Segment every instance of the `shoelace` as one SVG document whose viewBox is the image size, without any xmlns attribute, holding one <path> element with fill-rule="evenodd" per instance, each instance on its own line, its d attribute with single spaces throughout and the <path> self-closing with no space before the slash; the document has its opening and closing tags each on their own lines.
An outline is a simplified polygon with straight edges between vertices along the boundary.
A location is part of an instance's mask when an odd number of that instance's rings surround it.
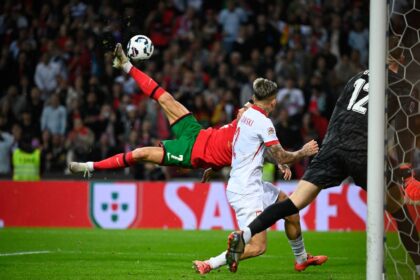
<svg viewBox="0 0 420 280">
<path fill-rule="evenodd" d="M 83 177 L 88 179 L 92 177 L 93 174 L 87 169 L 89 168 L 85 168 L 83 175 Z"/>
</svg>

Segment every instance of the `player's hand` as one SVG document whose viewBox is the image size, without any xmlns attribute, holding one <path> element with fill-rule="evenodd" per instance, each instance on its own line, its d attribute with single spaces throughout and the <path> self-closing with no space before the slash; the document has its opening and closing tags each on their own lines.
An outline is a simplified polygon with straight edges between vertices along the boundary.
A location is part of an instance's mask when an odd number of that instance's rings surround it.
<svg viewBox="0 0 420 280">
<path fill-rule="evenodd" d="M 210 180 L 213 176 L 215 172 L 214 171 L 212 168 L 209 168 L 205 170 L 203 174 L 201 182 L 203 183 L 207 182 L 211 181 Z"/>
<path fill-rule="evenodd" d="M 290 180 L 292 175 L 292 173 L 290 167 L 286 164 L 278 164 L 279 171 L 280 170 L 283 174 L 283 178 L 286 180 Z"/>
<path fill-rule="evenodd" d="M 303 150 L 304 150 L 306 156 L 311 156 L 317 153 L 318 153 L 319 149 L 318 143 L 314 140 L 311 140 L 303 146 Z"/>
</svg>

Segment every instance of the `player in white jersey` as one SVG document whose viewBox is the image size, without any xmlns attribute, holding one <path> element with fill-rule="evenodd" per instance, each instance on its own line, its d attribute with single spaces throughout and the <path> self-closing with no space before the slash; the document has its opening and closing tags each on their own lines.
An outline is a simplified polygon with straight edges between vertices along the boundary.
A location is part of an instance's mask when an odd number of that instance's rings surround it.
<svg viewBox="0 0 420 280">
<path fill-rule="evenodd" d="M 300 150 L 296 152 L 285 151 L 280 145 L 272 122 L 267 116 L 274 110 L 276 103 L 277 84 L 264 78 L 257 78 L 253 84 L 254 94 L 253 98 L 254 104 L 243 114 L 238 123 L 232 146 L 232 167 L 227 189 L 227 199 L 235 211 L 239 227 L 244 227 L 268 206 L 277 200 L 278 192 L 271 184 L 262 180 L 262 169 L 265 151 L 272 162 L 277 163 L 281 170 L 285 173 L 288 164 L 301 159 L 306 156 L 310 156 L 318 152 L 318 144 L 314 141 L 309 142 Z M 302 257 L 298 261 L 295 267 L 298 271 L 299 265 L 305 266 L 302 270 L 309 265 L 320 265 L 327 260 L 327 256 L 312 256 L 306 253 L 301 236 L 296 240 L 296 244 L 291 244 L 295 254 L 300 252 Z M 248 245 L 258 248 L 265 248 L 266 240 L 266 232 L 262 232 L 260 236 L 256 234 Z M 247 249 L 239 258 L 243 259 L 264 253 L 257 250 Z M 230 257 L 238 257 L 236 253 L 231 255 L 228 251 L 226 258 L 229 264 Z M 232 272 L 236 271 L 236 265 L 228 265 Z M 229 240 L 230 243 L 236 240 Z M 232 260 L 237 263 L 237 259 Z"/>
<path fill-rule="evenodd" d="M 268 117 L 268 113 L 263 109 L 254 103 L 242 116 L 238 123 L 236 131 L 233 139 L 232 168 L 228 184 L 227 191 L 240 194 L 262 193 L 262 167 L 264 160 L 263 155 L 266 147 L 279 144 L 272 121 Z"/>
</svg>

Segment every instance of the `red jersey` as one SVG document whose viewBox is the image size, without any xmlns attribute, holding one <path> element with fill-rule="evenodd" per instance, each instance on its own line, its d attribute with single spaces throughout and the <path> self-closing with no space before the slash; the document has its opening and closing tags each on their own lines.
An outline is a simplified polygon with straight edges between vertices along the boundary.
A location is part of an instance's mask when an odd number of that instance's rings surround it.
<svg viewBox="0 0 420 280">
<path fill-rule="evenodd" d="M 198 135 L 192 149 L 191 162 L 194 168 L 207 168 L 211 167 L 215 169 L 219 169 L 223 167 L 231 165 L 232 153 L 232 142 L 237 125 L 237 120 L 235 119 L 234 121 L 218 129 L 210 128 L 201 130 Z"/>
</svg>

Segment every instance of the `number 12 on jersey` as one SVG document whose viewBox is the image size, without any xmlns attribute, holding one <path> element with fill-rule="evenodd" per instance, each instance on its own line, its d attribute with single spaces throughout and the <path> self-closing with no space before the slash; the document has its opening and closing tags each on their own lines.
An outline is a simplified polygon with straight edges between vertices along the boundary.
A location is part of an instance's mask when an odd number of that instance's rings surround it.
<svg viewBox="0 0 420 280">
<path fill-rule="evenodd" d="M 354 90 L 350 99 L 349 103 L 347 107 L 347 110 L 351 110 L 358 113 L 362 114 L 366 114 L 368 108 L 364 107 L 368 101 L 369 96 L 367 95 L 356 102 L 360 92 L 362 89 L 366 92 L 368 92 L 369 88 L 369 84 L 368 82 L 367 84 L 365 79 L 359 78 L 361 79 L 356 80 L 354 84 Z"/>
</svg>

